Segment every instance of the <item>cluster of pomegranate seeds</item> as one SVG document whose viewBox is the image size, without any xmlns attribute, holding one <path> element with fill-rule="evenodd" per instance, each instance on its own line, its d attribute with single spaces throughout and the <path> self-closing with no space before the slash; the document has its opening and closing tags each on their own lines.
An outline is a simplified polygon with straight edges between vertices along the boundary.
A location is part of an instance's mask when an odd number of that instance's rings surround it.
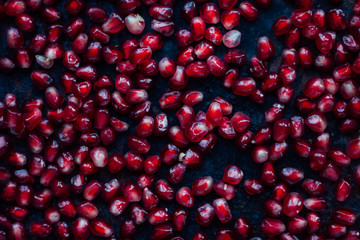
<svg viewBox="0 0 360 240">
<path fill-rule="evenodd" d="M 88 4 L 85 0 L 0 0 L 0 21 L 11 23 L 3 33 L 8 55 L 0 56 L 0 70 L 10 82 L 16 72 L 29 72 L 25 80 L 41 93 L 40 97 L 25 99 L 21 104 L 15 93 L 7 93 L 0 104 L 0 197 L 3 207 L 0 211 L 0 239 L 22 240 L 43 238 L 80 240 L 95 237 L 110 239 L 132 239 L 139 235 L 156 240 L 206 239 L 227 240 L 237 239 L 326 240 L 335 239 L 360 240 L 358 205 L 348 204 L 360 187 L 360 165 L 355 165 L 360 156 L 360 100 L 358 77 L 360 73 L 360 2 L 352 3 L 352 10 L 339 8 L 340 0 L 331 0 L 333 7 L 328 9 L 314 9 L 314 0 L 295 0 L 296 7 L 290 15 L 277 17 L 272 26 L 273 35 L 257 37 L 255 56 L 246 56 L 239 27 L 261 18 L 263 9 L 271 8 L 272 0 L 239 1 L 235 0 L 206 1 L 202 0 L 114 0 L 101 6 Z M 230 96 L 209 97 L 221 84 L 203 90 L 189 89 L 189 83 L 213 78 L 220 80 Z M 238 160 L 221 169 L 225 158 L 214 159 L 211 154 L 219 141 L 223 146 L 232 144 L 238 149 L 232 152 Z M 254 106 L 265 113 L 261 119 L 255 119 L 244 106 Z M 203 162 L 217 171 L 212 177 L 206 173 Z M 275 48 L 274 40 L 283 40 L 283 49 Z M 183 28 L 178 27 L 179 18 L 186 22 Z M 260 169 L 254 175 L 249 168 Z M 177 47 L 169 50 L 168 42 Z M 159 86 L 167 83 L 165 92 Z M 235 206 L 240 198 L 242 206 Z M 225 48 L 225 54 L 218 53 Z"/>
</svg>

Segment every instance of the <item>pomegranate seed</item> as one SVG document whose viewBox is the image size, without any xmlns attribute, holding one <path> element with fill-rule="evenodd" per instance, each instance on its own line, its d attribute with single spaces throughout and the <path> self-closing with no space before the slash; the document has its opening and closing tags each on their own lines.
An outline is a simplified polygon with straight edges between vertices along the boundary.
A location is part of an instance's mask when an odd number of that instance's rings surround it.
<svg viewBox="0 0 360 240">
<path fill-rule="evenodd" d="M 186 1 L 183 5 L 181 9 L 181 15 L 184 20 L 189 22 L 194 18 L 197 16 L 196 3 L 195 1 Z"/>
<path fill-rule="evenodd" d="M 227 9 L 229 10 L 225 10 L 221 15 L 221 22 L 226 30 L 230 30 L 239 25 L 240 19 L 241 13 L 240 15 L 240 10 L 236 9 Z"/>
<path fill-rule="evenodd" d="M 178 184 L 184 180 L 186 168 L 182 163 L 180 163 L 173 165 L 169 170 L 167 179 L 173 184 Z"/>
<path fill-rule="evenodd" d="M 341 9 L 333 8 L 334 9 L 330 9 L 326 14 L 326 18 L 328 23 L 331 28 L 338 31 L 338 30 L 342 30 L 345 29 L 346 20 L 345 15 L 345 14 Z"/>
<path fill-rule="evenodd" d="M 57 206 L 61 214 L 68 217 L 74 217 L 76 214 L 76 210 L 74 205 L 72 201 L 68 199 L 63 199 L 58 201 Z"/>
<path fill-rule="evenodd" d="M 113 233 L 113 229 L 111 225 L 104 220 L 100 219 L 96 219 L 91 222 L 91 231 L 93 235 L 100 237 L 110 237 Z"/>
<path fill-rule="evenodd" d="M 283 181 L 289 185 L 293 185 L 297 183 L 303 179 L 304 177 L 304 172 L 301 170 L 297 168 L 291 167 L 285 167 L 281 169 L 280 173 L 280 177 Z"/>
<path fill-rule="evenodd" d="M 338 183 L 336 189 L 336 193 L 335 195 L 337 200 L 341 202 L 346 201 L 349 197 L 351 193 L 352 189 L 351 182 L 348 180 L 350 179 L 342 178 L 341 178 Z"/>
<path fill-rule="evenodd" d="M 256 87 L 256 84 L 254 79 L 250 77 L 245 77 L 237 79 L 233 82 L 232 89 L 234 93 L 234 94 L 242 96 L 248 96 L 254 92 Z"/>
<path fill-rule="evenodd" d="M 240 32 L 237 30 L 229 30 L 223 37 L 223 44 L 228 48 L 233 48 L 237 47 L 240 43 L 241 39 L 241 32 Z"/>
<path fill-rule="evenodd" d="M 269 215 L 271 217 L 280 217 L 282 210 L 283 207 L 282 206 L 278 201 L 270 199 L 269 199 L 265 201 L 264 205 L 264 209 L 267 215 Z"/>
<path fill-rule="evenodd" d="M 337 207 L 333 212 L 332 218 L 334 222 L 335 222 L 342 225 L 348 225 L 350 226 L 354 224 L 356 219 L 356 215 L 355 215 L 354 211 L 346 207 Z"/>
<path fill-rule="evenodd" d="M 19 222 L 13 222 L 9 228 L 8 234 L 9 238 L 14 239 L 27 239 L 27 236 L 25 228 L 23 224 Z M 11 0 L 10 2 L 12 2 Z"/>
<path fill-rule="evenodd" d="M 155 240 L 159 240 L 169 238 L 174 234 L 174 228 L 172 224 L 170 223 L 162 223 L 164 224 L 156 225 L 151 235 L 151 239 Z"/>
<path fill-rule="evenodd" d="M 263 188 L 262 184 L 261 184 L 259 179 L 247 179 L 246 181 L 245 179 L 244 185 L 245 191 L 250 195 L 254 195 L 262 193 L 264 189 Z"/>
<path fill-rule="evenodd" d="M 328 225 L 327 231 L 327 235 L 330 237 L 336 237 L 334 238 L 342 236 L 346 233 L 346 227 L 339 224 L 333 223 L 332 223 Z"/>
<path fill-rule="evenodd" d="M 292 28 L 286 33 L 284 41 L 285 41 L 285 45 L 289 48 L 293 48 L 298 45 L 298 44 L 300 41 L 301 32 L 300 28 L 299 28 L 293 27 L 295 28 Z M 302 31 L 302 35 L 303 35 L 307 38 L 314 38 L 310 35 L 313 34 L 311 26 L 311 24 L 308 24 Z M 316 26 L 315 27 L 316 29 Z"/>
<path fill-rule="evenodd" d="M 175 195 L 174 189 L 172 187 L 165 179 L 159 179 L 155 184 L 155 191 L 157 195 L 160 199 L 170 201 L 174 199 Z"/>
<path fill-rule="evenodd" d="M 235 187 L 233 185 L 225 183 L 224 181 L 220 180 L 215 182 L 213 187 L 215 192 L 220 196 L 226 199 L 226 200 L 230 200 L 235 197 L 236 191 Z"/>
<path fill-rule="evenodd" d="M 288 224 L 287 228 L 290 233 L 295 234 L 303 232 L 306 228 L 307 227 L 307 223 L 306 219 L 300 216 L 294 216 L 288 223 Z"/>
<path fill-rule="evenodd" d="M 277 236 L 284 232 L 286 228 L 283 222 L 277 219 L 271 218 L 267 218 L 262 221 L 261 226 L 260 226 L 262 231 L 264 232 L 266 236 L 271 237 Z"/>
<path fill-rule="evenodd" d="M 118 216 L 122 214 L 124 212 L 128 205 L 128 201 L 123 197 L 116 197 L 112 199 L 109 205 L 109 212 L 113 214 L 114 216 Z"/>
<path fill-rule="evenodd" d="M 284 214 L 290 217 L 294 217 L 295 216 L 302 210 L 303 204 L 303 198 L 296 192 L 290 192 L 292 193 L 288 193 L 283 200 L 283 208 L 282 210 Z"/>
<path fill-rule="evenodd" d="M 219 219 L 222 223 L 225 223 L 231 220 L 232 219 L 232 215 L 226 199 L 222 198 L 218 198 L 213 201 L 213 205 L 215 213 Z"/>
<path fill-rule="evenodd" d="M 320 172 L 320 176 L 330 181 L 337 181 L 339 177 L 340 171 L 339 169 L 330 162 L 327 162 Z"/>
<path fill-rule="evenodd" d="M 360 148 L 358 147 L 360 143 L 360 140 L 356 139 L 353 139 L 347 143 L 346 152 L 349 157 L 353 159 L 355 159 L 359 158 L 360 154 Z"/>
<path fill-rule="evenodd" d="M 205 30 L 205 21 L 200 17 L 195 17 L 191 19 L 190 25 L 191 33 L 194 41 L 199 41 L 204 38 Z"/>
<path fill-rule="evenodd" d="M 96 218 L 98 214 L 98 210 L 96 206 L 93 203 L 89 202 L 82 202 L 78 204 L 76 209 L 79 214 L 80 215 L 85 218 L 89 220 Z"/>
<path fill-rule="evenodd" d="M 153 19 L 151 23 L 151 29 L 160 34 L 166 37 L 168 37 L 172 36 L 175 32 L 175 26 L 174 22 L 170 21 L 161 21 L 154 19 Z"/>
<path fill-rule="evenodd" d="M 213 179 L 209 176 L 205 176 L 207 177 L 202 177 L 197 179 L 193 182 L 191 187 L 192 193 L 193 195 L 197 196 L 201 196 L 206 195 L 211 192 L 213 185 Z"/>
<path fill-rule="evenodd" d="M 279 17 L 273 24 L 272 29 L 274 33 L 276 36 L 280 36 L 285 34 L 290 30 L 291 26 L 291 22 L 289 18 L 287 17 Z"/>
</svg>

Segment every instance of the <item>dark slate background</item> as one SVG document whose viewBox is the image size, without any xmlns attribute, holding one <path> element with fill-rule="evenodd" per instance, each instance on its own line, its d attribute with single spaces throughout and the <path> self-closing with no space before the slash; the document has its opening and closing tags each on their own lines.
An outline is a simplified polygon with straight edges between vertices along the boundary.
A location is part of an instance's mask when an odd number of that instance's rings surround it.
<svg viewBox="0 0 360 240">
<path fill-rule="evenodd" d="M 186 229 L 178 234 L 190 240 L 192 235 L 196 230 L 204 230 L 208 235 L 209 239 L 213 239 L 216 229 L 223 226 L 232 227 L 236 218 L 244 215 L 254 227 L 254 236 L 262 236 L 259 227 L 261 220 L 265 217 L 262 207 L 263 202 L 270 197 L 271 189 L 267 187 L 261 195 L 251 197 L 244 192 L 243 182 L 237 186 L 237 196 L 229 202 L 233 216 L 233 220 L 226 224 L 222 224 L 215 218 L 211 225 L 207 228 L 200 227 L 195 220 L 195 211 L 198 206 L 206 202 L 212 202 L 217 196 L 213 193 L 204 197 L 196 197 L 194 207 L 189 210 L 189 219 Z M 273 21 L 280 16 L 289 16 L 296 7 L 293 1 L 274 0 L 270 9 L 260 10 L 260 18 L 253 22 L 249 22 L 242 18 L 239 26 L 234 28 L 242 32 L 242 39 L 238 48 L 246 52 L 248 60 L 257 52 L 256 43 L 258 37 L 265 35 L 272 39 L 276 47 L 277 53 L 269 62 L 269 71 L 276 71 L 280 64 L 281 51 L 284 47 L 282 39 L 275 37 L 271 29 Z M 231 164 L 237 164 L 244 172 L 244 179 L 252 178 L 260 176 L 261 166 L 256 164 L 251 160 L 249 152 L 244 153 L 236 149 L 232 141 L 223 139 L 219 136 L 217 144 L 212 152 L 204 158 L 204 162 L 200 168 L 187 170 L 185 179 L 181 186 L 175 186 L 176 190 L 182 186 L 190 186 L 193 180 L 202 176 L 211 175 L 215 181 L 221 179 L 225 167 Z M 265 124 L 263 111 L 273 103 L 275 96 L 270 94 L 264 106 L 259 106 L 242 97 L 236 96 L 228 89 L 222 86 L 222 79 L 214 77 L 209 77 L 205 79 L 190 79 L 188 86 L 183 92 L 194 89 L 202 91 L 204 95 L 204 101 L 196 106 L 194 110 L 205 110 L 211 100 L 217 96 L 221 96 L 232 103 L 234 107 L 233 112 L 241 111 L 251 116 L 252 122 L 250 129 L 254 131 Z M 15 71 L 11 74 L 5 75 L 0 72 L 0 100 L 9 92 L 16 94 L 21 104 L 27 98 L 42 97 L 42 93 L 33 87 L 29 76 L 32 70 L 40 67 L 33 63 L 31 69 Z M 348 206 L 359 212 L 360 200 L 359 190 L 355 188 L 350 199 L 343 203 L 337 202 L 334 198 L 334 183 L 327 183 L 327 189 L 326 196 L 328 208 L 321 215 L 324 223 L 328 222 L 333 208 L 337 206 Z M 311 170 L 308 165 L 308 160 L 296 156 L 290 147 L 285 158 L 275 165 L 277 169 L 286 166 L 299 167 L 305 171 L 305 178 L 318 178 L 317 173 Z M 164 91 L 169 89 L 166 79 L 159 76 L 154 78 L 155 84 L 148 94 L 153 104 L 153 115 L 160 111 L 158 100 Z M 114 227 L 115 233 L 118 234 L 121 223 L 130 217 L 127 211 L 117 218 L 108 213 L 107 207 L 99 197 L 95 202 L 99 209 L 99 216 L 109 221 Z M 333 145 L 344 149 L 349 138 L 358 137 L 340 135 L 334 119 L 330 119 L 331 113 L 328 117 L 329 126 L 328 130 L 331 134 Z M 12 56 L 12 50 L 8 49 L 6 45 L 5 32 L 8 27 L 15 25 L 14 18 L 9 17 L 0 21 L 0 55 L 7 55 Z M 330 74 L 328 73 L 298 69 L 296 81 L 292 83 L 296 90 L 296 94 L 300 94 L 305 82 L 309 77 Z M 163 49 L 152 54 L 158 60 L 165 56 L 174 58 L 178 49 L 175 38 L 171 37 L 165 40 Z M 349 15 L 353 1 L 346 1 L 334 5 L 326 0 L 317 0 L 313 9 L 322 8 L 326 10 L 333 7 L 342 7 Z M 104 183 L 112 178 L 136 180 L 134 174 L 123 170 L 115 176 L 104 171 L 95 177 L 100 178 Z M 110 152 L 118 152 L 125 154 L 128 150 L 126 143 L 126 134 L 118 134 L 116 142 L 108 148 Z M 178 29 L 184 28 L 189 29 L 188 23 L 183 21 L 180 16 L 180 9 L 184 1 L 178 0 L 175 6 L 174 18 Z M 168 139 L 155 137 L 151 139 L 152 147 L 149 154 L 158 154 L 161 148 L 167 143 Z M 149 239 L 153 227 L 146 223 L 140 226 L 136 239 Z M 112 36 L 110 44 L 118 45 L 125 39 L 134 37 L 125 30 Z M 32 221 L 43 220 L 43 213 L 30 208 L 30 215 L 25 219 L 27 230 Z M 101 1 L 87 0 L 87 5 L 101 5 L 109 12 L 115 10 L 114 3 L 107 1 Z M 111 67 L 102 62 L 98 68 L 99 74 L 108 73 L 114 80 L 117 73 L 112 65 Z M 51 71 L 56 86 L 61 89 L 58 82 L 58 77 L 65 69 L 57 61 Z M 151 31 L 150 25 L 151 19 L 148 13 L 148 8 L 143 6 L 139 11 L 147 23 L 144 33 Z M 67 24 L 72 17 L 66 14 L 63 6 L 65 1 L 58 1 L 57 8 L 62 12 L 62 24 Z M 340 170 L 344 176 L 351 176 L 353 167 L 357 164 L 354 160 L 351 166 Z M 171 125 L 178 124 L 174 111 L 165 111 L 169 116 Z M 159 206 L 167 206 L 171 212 L 180 205 L 162 201 Z M 157 174 L 157 178 L 166 178 L 167 167 L 163 166 Z M 291 103 L 286 110 L 285 117 L 289 117 L 296 114 Z M 130 132 L 134 132 L 134 123 L 126 116 L 117 116 L 130 124 Z M 217 46 L 216 55 L 223 57 L 226 50 L 225 46 Z M 37 17 L 37 31 L 44 33 L 45 27 Z M 240 76 L 248 76 L 247 65 L 240 68 Z M 66 49 L 70 49 L 70 42 L 64 36 L 62 40 Z M 87 29 L 91 24 L 83 12 L 81 16 L 87 23 Z M 26 152 L 24 143 L 17 144 L 17 148 Z M 71 195 L 76 203 L 82 198 L 76 195 Z M 301 191 L 299 184 L 290 190 Z M 216 25 L 225 33 L 225 29 L 220 24 Z M 0 207 L 4 208 L 9 204 L 2 202 Z M 312 134 L 307 131 L 306 136 L 312 138 Z M 35 185 L 36 190 L 42 189 L 40 185 Z M 31 39 L 32 33 L 26 35 L 27 39 Z M 306 216 L 306 209 L 300 214 Z M 66 177 L 64 181 L 68 182 L 70 178 Z M 70 223 L 71 219 L 64 219 Z M 306 198 L 304 192 L 302 197 Z M 78 167 L 75 172 L 79 171 Z"/>
</svg>

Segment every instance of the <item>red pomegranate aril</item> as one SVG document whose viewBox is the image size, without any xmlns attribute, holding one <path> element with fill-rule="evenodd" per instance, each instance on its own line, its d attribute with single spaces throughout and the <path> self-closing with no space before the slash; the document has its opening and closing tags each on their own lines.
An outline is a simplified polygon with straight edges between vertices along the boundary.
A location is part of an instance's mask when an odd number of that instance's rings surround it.
<svg viewBox="0 0 360 240">
<path fill-rule="evenodd" d="M 295 101 L 295 106 L 298 111 L 302 113 L 309 113 L 315 110 L 316 108 L 316 102 L 313 100 L 309 98 L 303 97 L 297 97 Z"/>
<path fill-rule="evenodd" d="M 280 17 L 274 21 L 272 28 L 273 31 L 276 36 L 280 36 L 285 34 L 289 31 L 291 27 L 291 23 L 290 18 L 282 16 L 283 17 Z"/>
<path fill-rule="evenodd" d="M 76 209 L 80 216 L 81 216 L 89 220 L 96 218 L 98 214 L 98 210 L 96 206 L 91 202 L 85 202 L 85 201 L 78 204 Z"/>
<path fill-rule="evenodd" d="M 229 165 L 224 171 L 223 180 L 228 183 L 230 184 L 237 185 L 240 183 L 243 177 L 243 173 L 241 169 L 238 166 L 234 165 Z"/>
<path fill-rule="evenodd" d="M 151 147 L 150 143 L 147 139 L 139 137 L 134 135 L 131 135 L 127 137 L 127 141 L 130 149 L 135 153 L 145 153 L 149 152 L 149 151 Z"/>
<path fill-rule="evenodd" d="M 291 167 L 286 167 L 282 168 L 279 174 L 281 179 L 287 184 L 289 185 L 293 185 L 297 183 L 303 179 L 304 177 L 304 172 L 301 170 L 297 168 Z"/>
<path fill-rule="evenodd" d="M 139 225 L 145 222 L 147 218 L 148 214 L 148 212 L 143 209 L 139 204 L 135 203 L 131 205 L 130 209 L 131 217 L 135 224 L 138 225 Z"/>
<path fill-rule="evenodd" d="M 356 219 L 356 215 L 355 215 L 354 211 L 349 208 L 345 207 L 337 207 L 333 212 L 332 219 L 334 222 L 339 224 L 344 225 L 350 226 L 354 224 Z"/>
<path fill-rule="evenodd" d="M 149 47 L 152 51 L 156 51 L 162 48 L 163 44 L 163 40 L 161 35 L 157 33 L 146 33 L 140 40 L 140 47 L 145 48 Z"/>
<path fill-rule="evenodd" d="M 10 1 L 6 1 L 3 6 L 4 8 L 5 13 L 10 16 L 16 16 L 22 13 L 26 10 L 26 5 L 25 1 L 19 0 L 8 0 Z"/>
<path fill-rule="evenodd" d="M 327 22 L 331 28 L 338 31 L 341 30 L 345 29 L 346 25 L 346 19 L 345 14 L 342 10 L 337 8 L 332 8 L 334 9 L 330 9 L 326 14 L 326 18 Z"/>
<path fill-rule="evenodd" d="M 303 47 L 298 50 L 299 61 L 300 65 L 304 68 L 310 68 L 314 63 L 314 59 L 312 54 L 309 48 L 305 47 Z"/>
<path fill-rule="evenodd" d="M 23 207 L 13 206 L 8 209 L 7 208 L 7 213 L 11 219 L 12 218 L 15 221 L 20 221 L 24 220 L 24 219 L 28 214 L 28 210 L 25 208 Z M 4 218 L 3 221 L 6 221 Z M 2 224 L 6 224 L 5 222 Z"/>
<path fill-rule="evenodd" d="M 128 202 L 125 197 L 120 196 L 118 197 L 113 198 L 109 204 L 109 212 L 115 216 L 119 216 L 124 212 L 127 207 L 129 203 Z"/>
<path fill-rule="evenodd" d="M 195 17 L 191 19 L 190 26 L 191 31 L 194 41 L 199 41 L 204 38 L 206 28 L 205 23 L 205 21 L 200 17 Z"/>
<path fill-rule="evenodd" d="M 319 54 L 315 59 L 315 67 L 320 70 L 325 71 L 330 71 L 332 68 L 334 63 L 333 60 L 332 56 L 329 54 L 325 55 L 323 54 Z"/>
<path fill-rule="evenodd" d="M 175 230 L 178 231 L 182 231 L 185 227 L 186 223 L 187 225 L 188 214 L 184 209 L 178 208 L 178 210 L 177 208 L 173 214 L 172 221 L 174 225 Z"/>
<path fill-rule="evenodd" d="M 184 180 L 186 168 L 182 163 L 179 163 L 174 165 L 170 168 L 169 169 L 167 179 L 168 179 L 170 183 L 174 184 L 178 184 Z"/>
<path fill-rule="evenodd" d="M 225 181 L 220 180 L 215 182 L 213 188 L 216 194 L 226 199 L 226 200 L 230 200 L 234 198 L 236 193 L 236 190 L 234 186 L 230 184 L 223 182 Z"/>
<path fill-rule="evenodd" d="M 221 58 L 214 55 L 213 55 L 209 57 L 208 57 L 206 62 L 208 67 L 211 74 L 218 77 L 224 76 L 227 70 L 227 64 Z"/>
<path fill-rule="evenodd" d="M 232 89 L 234 93 L 234 94 L 242 96 L 248 96 L 254 92 L 256 87 L 256 84 L 254 79 L 250 77 L 244 77 L 239 79 L 238 79 L 233 82 Z"/>
<path fill-rule="evenodd" d="M 174 189 L 172 187 L 165 179 L 159 179 L 155 184 L 155 191 L 157 195 L 160 199 L 170 201 L 174 199 L 175 195 Z"/>
<path fill-rule="evenodd" d="M 347 200 L 349 198 L 352 191 L 352 188 L 350 180 L 346 178 L 340 178 L 339 182 L 337 183 L 335 195 L 337 201 L 343 202 Z"/>
<path fill-rule="evenodd" d="M 246 179 L 244 183 L 244 188 L 246 192 L 250 195 L 256 195 L 262 193 L 264 189 L 259 179 Z"/>
<path fill-rule="evenodd" d="M 294 145 L 293 147 L 297 155 L 301 157 L 306 158 L 310 156 L 311 152 L 311 147 L 310 143 L 307 140 L 299 138 L 294 141 Z M 312 160 L 311 158 L 310 165 L 311 167 L 312 165 Z M 317 157 L 315 163 L 318 163 L 318 159 Z"/>
<path fill-rule="evenodd" d="M 191 207 L 193 205 L 194 201 L 194 199 L 192 195 L 191 190 L 187 187 L 183 187 L 179 189 L 176 194 L 176 200 L 181 206 L 186 207 Z"/>
<path fill-rule="evenodd" d="M 340 173 L 340 171 L 338 167 L 334 166 L 331 162 L 327 162 L 321 171 L 320 174 L 321 177 L 326 179 L 330 181 L 337 181 L 339 177 Z"/>
<path fill-rule="evenodd" d="M 147 188 L 145 188 L 144 190 L 143 188 L 142 202 L 145 209 L 145 210 L 150 211 L 154 209 L 158 204 L 159 200 L 157 196 Z"/>
<path fill-rule="evenodd" d="M 279 184 L 277 184 L 273 189 L 272 196 L 274 199 L 275 200 L 279 201 L 283 199 L 287 194 L 288 192 L 288 188 L 285 184 L 281 183 Z"/>
<path fill-rule="evenodd" d="M 164 93 L 159 100 L 159 102 L 161 109 L 174 109 L 180 107 L 180 104 L 181 94 L 179 91 L 175 91 L 169 90 Z"/>
<path fill-rule="evenodd" d="M 304 120 L 302 117 L 298 116 L 294 116 L 289 119 L 290 125 L 290 136 L 293 138 L 298 138 L 303 136 L 304 134 L 305 128 L 304 124 Z"/>
<path fill-rule="evenodd" d="M 286 228 L 283 222 L 280 220 L 272 218 L 267 218 L 262 221 L 261 226 L 260 226 L 262 231 L 264 232 L 266 236 L 270 237 L 274 237 L 279 235 L 284 232 Z"/>
<path fill-rule="evenodd" d="M 43 222 L 32 222 L 30 228 L 30 233 L 36 237 L 42 238 L 46 238 L 47 237 L 51 234 L 52 230 L 52 226 L 47 223 Z"/>
<path fill-rule="evenodd" d="M 317 180 L 311 179 L 305 179 L 302 184 L 302 189 L 311 196 L 314 197 L 318 197 L 322 196 L 325 192 L 325 186 L 323 182 Z"/>
<path fill-rule="evenodd" d="M 257 146 L 252 149 L 251 156 L 254 162 L 258 164 L 262 163 L 267 161 L 269 156 L 269 148 L 266 146 Z"/>
<path fill-rule="evenodd" d="M 270 199 L 269 199 L 265 201 L 264 205 L 264 209 L 267 215 L 271 217 L 280 217 L 280 216 L 282 212 L 282 206 L 278 201 Z"/>
<path fill-rule="evenodd" d="M 59 177 L 59 173 L 57 167 L 53 165 L 48 165 L 47 169 L 45 170 L 40 178 L 40 183 L 44 186 L 49 186 L 53 180 L 58 178 Z"/>
<path fill-rule="evenodd" d="M 295 69 L 291 67 L 286 65 L 283 65 L 279 67 L 278 73 L 283 83 L 284 84 L 286 85 L 291 83 L 292 82 L 296 79 L 296 73 Z"/>
<path fill-rule="evenodd" d="M 290 217 L 294 217 L 302 210 L 303 204 L 303 199 L 299 193 L 295 192 L 290 192 L 292 193 L 288 193 L 283 200 L 283 208 L 282 210 L 284 214 Z"/>
<path fill-rule="evenodd" d="M 265 162 L 263 166 L 260 179 L 263 184 L 269 186 L 274 186 L 277 180 L 277 178 L 273 164 L 270 162 Z M 280 197 L 275 197 L 275 196 L 273 197 L 278 198 Z M 276 189 L 276 186 L 275 187 Z"/>
<path fill-rule="evenodd" d="M 151 29 L 160 34 L 166 37 L 171 37 L 175 32 L 175 23 L 171 21 L 161 21 L 154 19 L 151 22 Z"/>
<path fill-rule="evenodd" d="M 18 169 L 20 170 L 16 170 L 13 172 L 14 176 L 14 180 L 18 183 L 29 184 L 33 184 L 34 182 L 34 177 L 30 175 L 29 171 L 25 169 Z"/>
<path fill-rule="evenodd" d="M 151 235 L 151 239 L 156 240 L 166 239 L 172 237 L 174 233 L 174 229 L 175 231 L 173 224 L 169 223 L 162 223 L 164 224 L 157 225 L 154 229 Z"/>
<path fill-rule="evenodd" d="M 295 234 L 301 233 L 305 230 L 307 226 L 307 222 L 306 219 L 300 216 L 296 216 L 292 218 L 291 218 L 288 224 L 287 228 L 290 233 Z"/>
<path fill-rule="evenodd" d="M 18 26 L 22 31 L 26 32 L 30 32 L 34 31 L 35 27 L 34 19 L 28 14 L 24 13 L 17 16 L 16 15 L 15 21 Z"/>
<path fill-rule="evenodd" d="M 127 152 L 124 157 L 126 165 L 127 168 L 131 171 L 137 172 L 142 170 L 144 165 L 144 160 L 141 155 L 135 153 L 129 152 Z"/>
<path fill-rule="evenodd" d="M 192 35 L 190 31 L 185 29 L 181 29 L 175 33 L 176 41 L 178 46 L 180 47 L 184 47 L 188 46 L 193 42 Z M 208 40 L 212 42 L 209 38 Z"/>
<path fill-rule="evenodd" d="M 189 22 L 198 15 L 197 12 L 196 6 L 196 2 L 194 1 L 186 1 L 183 5 L 181 9 L 181 15 L 184 20 Z"/>
<path fill-rule="evenodd" d="M 28 50 L 29 49 L 19 48 L 21 49 L 17 49 L 15 53 L 15 61 L 17 66 L 21 68 L 26 68 L 24 69 L 30 68 L 30 67 L 32 63 L 33 59 Z"/>
<path fill-rule="evenodd" d="M 266 100 L 265 98 L 265 94 L 264 93 L 261 89 L 257 88 L 250 94 L 249 98 L 250 100 L 251 101 L 259 105 L 264 105 Z"/>
<path fill-rule="evenodd" d="M 230 49 L 225 53 L 224 57 L 224 61 L 227 63 L 231 63 L 236 64 L 241 66 L 241 65 L 245 64 L 247 58 L 245 52 L 242 51 L 238 49 Z"/>
<path fill-rule="evenodd" d="M 291 48 L 293 48 L 297 46 L 300 41 L 301 37 L 301 30 L 300 28 L 294 27 L 290 29 L 291 30 L 287 32 L 284 39 L 286 47 Z M 306 28 L 305 27 L 302 31 L 303 32 L 302 34 L 306 37 L 307 37 L 305 32 L 305 35 L 304 33 L 306 30 Z"/>
<path fill-rule="evenodd" d="M 347 231 L 346 226 L 343 226 L 339 224 L 334 223 L 330 223 L 327 228 L 327 235 L 330 237 L 339 237 L 343 236 L 346 232 Z"/>
<path fill-rule="evenodd" d="M 275 53 L 275 49 L 274 45 L 271 40 L 266 37 L 267 36 L 263 36 L 259 38 L 258 39 L 257 44 L 258 52 L 260 59 L 265 60 L 266 60 L 272 57 Z"/>
<path fill-rule="evenodd" d="M 292 24 L 296 26 L 297 27 L 302 28 L 306 26 L 311 20 L 312 16 L 312 12 L 311 10 L 297 9 L 292 12 L 291 19 Z"/>
<path fill-rule="evenodd" d="M 179 157 L 179 161 L 183 163 L 184 164 L 186 168 L 196 168 L 200 166 L 202 162 L 202 156 L 194 147 L 187 149 L 184 153 L 180 153 Z"/>
<path fill-rule="evenodd" d="M 226 199 L 222 198 L 218 198 L 213 201 L 213 205 L 215 213 L 219 219 L 222 223 L 225 223 L 231 220 L 232 219 L 232 215 Z"/>
<path fill-rule="evenodd" d="M 19 29 L 15 27 L 10 27 L 12 28 L 7 29 L 6 34 L 6 41 L 9 48 L 16 49 L 20 48 L 24 43 L 24 38 L 22 33 Z"/>
<path fill-rule="evenodd" d="M 62 199 L 57 202 L 57 206 L 61 214 L 67 217 L 71 217 L 71 218 L 75 216 L 76 215 L 76 211 L 75 207 L 73 203 L 70 199 Z"/>
<path fill-rule="evenodd" d="M 237 47 L 240 43 L 241 39 L 241 32 L 240 32 L 237 30 L 229 30 L 223 37 L 223 44 L 228 48 L 233 48 Z"/>
<path fill-rule="evenodd" d="M 91 231 L 93 235 L 100 237 L 110 237 L 113 233 L 113 229 L 111 225 L 109 223 L 102 219 L 96 219 L 91 222 Z"/>
<path fill-rule="evenodd" d="M 229 9 L 222 12 L 221 17 L 221 22 L 226 30 L 230 30 L 239 25 L 240 22 L 240 18 L 241 14 L 239 9 Z"/>
<path fill-rule="evenodd" d="M 182 148 L 188 145 L 189 143 L 189 142 L 184 132 L 181 128 L 177 126 L 172 126 L 169 131 L 168 136 L 170 139 L 172 143 L 178 147 Z"/>
</svg>

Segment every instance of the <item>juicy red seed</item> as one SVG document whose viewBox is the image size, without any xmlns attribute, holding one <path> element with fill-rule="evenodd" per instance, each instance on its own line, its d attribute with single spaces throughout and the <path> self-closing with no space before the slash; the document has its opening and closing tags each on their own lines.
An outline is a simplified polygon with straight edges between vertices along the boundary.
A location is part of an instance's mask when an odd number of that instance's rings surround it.
<svg viewBox="0 0 360 240">
<path fill-rule="evenodd" d="M 291 22 L 289 18 L 287 17 L 279 17 L 273 24 L 272 28 L 275 35 L 278 36 L 284 35 L 286 33 L 290 30 L 291 26 Z"/>
<path fill-rule="evenodd" d="M 341 178 L 337 184 L 336 189 L 335 196 L 338 201 L 342 202 L 347 200 L 350 196 L 352 189 L 351 183 L 349 179 L 345 178 Z"/>
<path fill-rule="evenodd" d="M 287 194 L 283 200 L 283 208 L 282 210 L 284 214 L 290 217 L 294 217 L 295 216 L 302 210 L 303 204 L 303 199 L 299 194 L 295 192 L 290 192 L 292 193 Z"/>
<path fill-rule="evenodd" d="M 232 215 L 226 199 L 222 198 L 218 198 L 213 201 L 213 205 L 215 213 L 220 221 L 223 223 L 225 223 L 231 220 L 232 219 Z"/>
<path fill-rule="evenodd" d="M 262 231 L 269 237 L 274 237 L 279 235 L 284 232 L 286 228 L 283 222 L 280 220 L 272 218 L 267 218 L 262 221 L 261 226 L 260 226 Z"/>
</svg>

